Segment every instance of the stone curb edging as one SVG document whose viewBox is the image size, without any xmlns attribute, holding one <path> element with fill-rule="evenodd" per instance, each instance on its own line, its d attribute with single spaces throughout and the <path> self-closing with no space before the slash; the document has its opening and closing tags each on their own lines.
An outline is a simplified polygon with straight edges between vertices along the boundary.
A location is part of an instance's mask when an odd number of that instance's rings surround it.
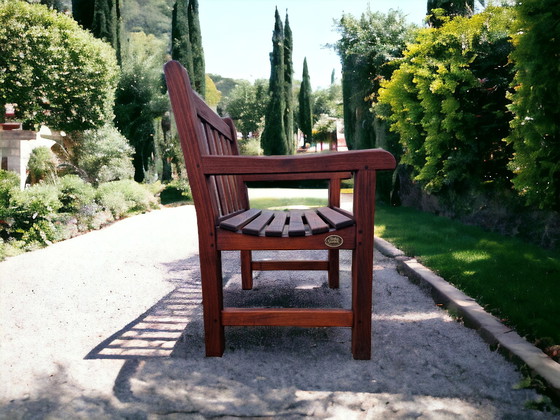
<svg viewBox="0 0 560 420">
<path fill-rule="evenodd" d="M 560 365 L 535 346 L 530 343 L 520 336 L 516 332 L 502 324 L 497 318 L 487 312 L 472 298 L 468 296 L 422 265 L 415 259 L 405 256 L 403 252 L 385 240 L 375 237 L 375 246 L 383 255 L 397 259 L 397 270 L 414 282 L 428 288 L 436 304 L 441 304 L 454 314 L 463 319 L 465 325 L 470 328 L 475 329 L 484 340 L 491 345 L 497 346 L 518 363 L 522 363 L 528 366 L 534 374 L 543 379 L 549 389 L 556 398 L 560 398 Z"/>
</svg>

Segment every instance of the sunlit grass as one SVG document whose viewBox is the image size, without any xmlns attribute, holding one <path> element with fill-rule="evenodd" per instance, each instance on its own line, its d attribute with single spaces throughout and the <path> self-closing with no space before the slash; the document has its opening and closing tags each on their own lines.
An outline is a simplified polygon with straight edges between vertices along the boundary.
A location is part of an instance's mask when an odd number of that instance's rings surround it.
<svg viewBox="0 0 560 420">
<path fill-rule="evenodd" d="M 250 200 L 252 208 L 277 210 L 294 209 L 301 209 L 322 207 L 327 205 L 327 199 L 319 198 L 301 198 L 279 197 L 263 197 L 261 198 L 254 198 Z"/>
<path fill-rule="evenodd" d="M 407 208 L 393 208 L 379 205 L 376 212 L 376 234 L 393 243 L 408 255 L 414 257 L 475 299 L 488 310 L 516 329 L 521 334 L 533 340 L 551 344 L 560 344 L 560 252 L 545 250 L 513 238 L 505 237 L 447 219 Z"/>
</svg>

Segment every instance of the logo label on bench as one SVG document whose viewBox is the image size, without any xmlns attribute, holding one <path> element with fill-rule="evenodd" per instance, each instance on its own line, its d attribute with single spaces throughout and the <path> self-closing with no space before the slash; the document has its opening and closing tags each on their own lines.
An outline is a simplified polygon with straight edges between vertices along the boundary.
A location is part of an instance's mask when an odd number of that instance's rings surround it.
<svg viewBox="0 0 560 420">
<path fill-rule="evenodd" d="M 330 235 L 325 238 L 325 245 L 332 248 L 336 248 L 340 247 L 343 243 L 343 239 L 341 236 L 337 235 Z"/>
</svg>

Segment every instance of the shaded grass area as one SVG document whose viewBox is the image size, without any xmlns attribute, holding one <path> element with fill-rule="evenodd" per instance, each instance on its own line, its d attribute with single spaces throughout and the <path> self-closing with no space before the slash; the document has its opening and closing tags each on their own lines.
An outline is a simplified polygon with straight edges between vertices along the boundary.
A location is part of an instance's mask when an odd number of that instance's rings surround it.
<svg viewBox="0 0 560 420">
<path fill-rule="evenodd" d="M 542 348 L 560 344 L 560 252 L 542 249 L 513 238 L 506 237 L 441 217 L 404 207 L 397 208 L 379 205 L 376 212 L 376 234 L 391 242 L 409 256 L 413 256 L 470 296 L 489 311 Z"/>
</svg>

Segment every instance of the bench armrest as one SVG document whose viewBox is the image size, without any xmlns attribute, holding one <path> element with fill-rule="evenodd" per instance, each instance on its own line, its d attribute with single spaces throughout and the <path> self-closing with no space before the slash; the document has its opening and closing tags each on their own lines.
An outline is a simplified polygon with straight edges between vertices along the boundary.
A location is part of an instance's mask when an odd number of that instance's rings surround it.
<svg viewBox="0 0 560 420">
<path fill-rule="evenodd" d="M 314 172 L 319 173 L 370 170 L 390 170 L 395 168 L 396 162 L 392 154 L 382 149 L 370 149 L 364 150 L 308 155 L 284 156 L 201 156 L 201 167 L 205 175 L 235 175 L 268 174 L 304 173 Z"/>
</svg>

